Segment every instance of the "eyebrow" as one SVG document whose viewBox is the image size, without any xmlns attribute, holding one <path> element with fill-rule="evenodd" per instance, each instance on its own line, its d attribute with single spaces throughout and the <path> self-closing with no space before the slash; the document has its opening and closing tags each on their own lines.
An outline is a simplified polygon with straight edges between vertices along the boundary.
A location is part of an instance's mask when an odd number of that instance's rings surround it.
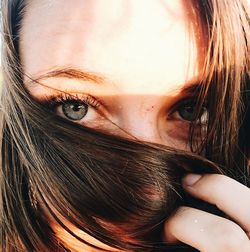
<svg viewBox="0 0 250 252">
<path fill-rule="evenodd" d="M 107 78 L 106 78 L 103 76 L 102 75 L 91 72 L 83 71 L 79 69 L 75 68 L 63 68 L 61 69 L 57 69 L 50 71 L 35 78 L 33 78 L 29 77 L 30 81 L 29 80 L 28 84 L 40 84 L 39 81 L 49 78 L 60 78 L 77 79 L 83 81 L 88 81 L 97 84 L 102 84 L 107 83 Z"/>
<path fill-rule="evenodd" d="M 76 79 L 82 81 L 87 81 L 95 84 L 102 85 L 106 83 L 111 83 L 111 80 L 109 80 L 104 76 L 103 75 L 92 72 L 84 71 L 80 69 L 68 67 L 64 67 L 66 68 L 60 68 L 53 70 L 50 71 L 35 78 L 28 77 L 31 81 L 27 83 L 29 84 L 36 85 L 41 85 L 40 81 L 44 79 L 51 78 L 59 78 Z M 201 81 L 195 81 L 190 83 L 185 85 L 185 84 L 179 89 L 180 93 L 192 94 L 194 95 L 198 94 L 201 90 L 202 88 Z"/>
</svg>

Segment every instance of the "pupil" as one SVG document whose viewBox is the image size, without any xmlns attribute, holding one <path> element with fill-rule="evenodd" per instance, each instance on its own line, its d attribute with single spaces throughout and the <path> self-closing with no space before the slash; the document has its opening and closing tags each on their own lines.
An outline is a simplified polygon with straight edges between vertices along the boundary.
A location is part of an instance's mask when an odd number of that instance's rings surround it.
<svg viewBox="0 0 250 252">
<path fill-rule="evenodd" d="M 182 108 L 179 111 L 180 116 L 185 120 L 188 121 L 194 121 L 195 119 L 195 111 L 193 106 L 186 106 Z"/>
<path fill-rule="evenodd" d="M 83 103 L 75 102 L 66 102 L 66 103 L 62 105 L 62 109 L 64 114 L 68 119 L 73 120 L 80 120 L 87 114 L 88 110 L 88 105 Z"/>
<path fill-rule="evenodd" d="M 78 105 L 73 105 L 73 109 L 74 111 L 78 111 L 80 108 L 80 106 Z"/>
</svg>

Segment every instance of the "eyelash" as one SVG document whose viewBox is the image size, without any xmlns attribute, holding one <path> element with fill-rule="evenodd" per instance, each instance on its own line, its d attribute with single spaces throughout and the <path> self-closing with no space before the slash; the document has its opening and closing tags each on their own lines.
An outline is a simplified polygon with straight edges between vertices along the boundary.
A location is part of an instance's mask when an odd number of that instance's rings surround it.
<svg viewBox="0 0 250 252">
<path fill-rule="evenodd" d="M 97 109 L 102 105 L 101 102 L 92 96 L 87 94 L 85 95 L 80 95 L 78 94 L 72 95 L 64 93 L 59 93 L 61 94 L 46 97 L 42 103 L 45 107 L 52 111 L 55 111 L 56 108 L 61 105 L 72 102 L 77 103 L 75 102 L 83 103 L 90 106 L 95 109 Z"/>
</svg>

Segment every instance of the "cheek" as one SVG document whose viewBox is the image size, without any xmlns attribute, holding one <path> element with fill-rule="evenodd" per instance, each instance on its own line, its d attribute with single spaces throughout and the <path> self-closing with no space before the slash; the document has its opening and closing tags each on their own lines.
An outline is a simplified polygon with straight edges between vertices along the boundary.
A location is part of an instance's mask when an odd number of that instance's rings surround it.
<svg viewBox="0 0 250 252">
<path fill-rule="evenodd" d="M 189 123 L 182 122 L 178 120 L 166 119 L 161 121 L 163 122 L 160 125 L 159 132 L 161 133 L 162 139 L 162 144 L 172 148 L 186 151 L 190 151 L 189 140 Z"/>
<path fill-rule="evenodd" d="M 165 129 L 165 145 L 172 147 L 176 149 L 182 150 L 186 151 L 191 152 L 191 140 L 192 140 L 192 145 L 194 148 L 194 152 L 196 152 L 195 150 L 200 147 L 206 136 L 207 130 L 206 126 L 205 125 L 201 126 L 198 125 L 194 126 L 192 138 L 190 140 L 191 135 L 190 128 L 190 122 L 182 120 L 178 120 L 171 119 L 165 124 L 165 128 L 162 129 L 163 132 Z"/>
</svg>

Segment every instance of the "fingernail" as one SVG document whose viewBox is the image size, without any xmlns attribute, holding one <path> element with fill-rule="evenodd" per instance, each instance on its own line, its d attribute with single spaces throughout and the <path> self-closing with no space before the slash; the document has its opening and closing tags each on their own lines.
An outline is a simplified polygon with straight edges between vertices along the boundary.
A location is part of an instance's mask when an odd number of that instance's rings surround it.
<svg viewBox="0 0 250 252">
<path fill-rule="evenodd" d="M 202 176 L 203 175 L 195 174 L 187 174 L 182 180 L 183 184 L 187 186 L 193 186 Z"/>
</svg>

